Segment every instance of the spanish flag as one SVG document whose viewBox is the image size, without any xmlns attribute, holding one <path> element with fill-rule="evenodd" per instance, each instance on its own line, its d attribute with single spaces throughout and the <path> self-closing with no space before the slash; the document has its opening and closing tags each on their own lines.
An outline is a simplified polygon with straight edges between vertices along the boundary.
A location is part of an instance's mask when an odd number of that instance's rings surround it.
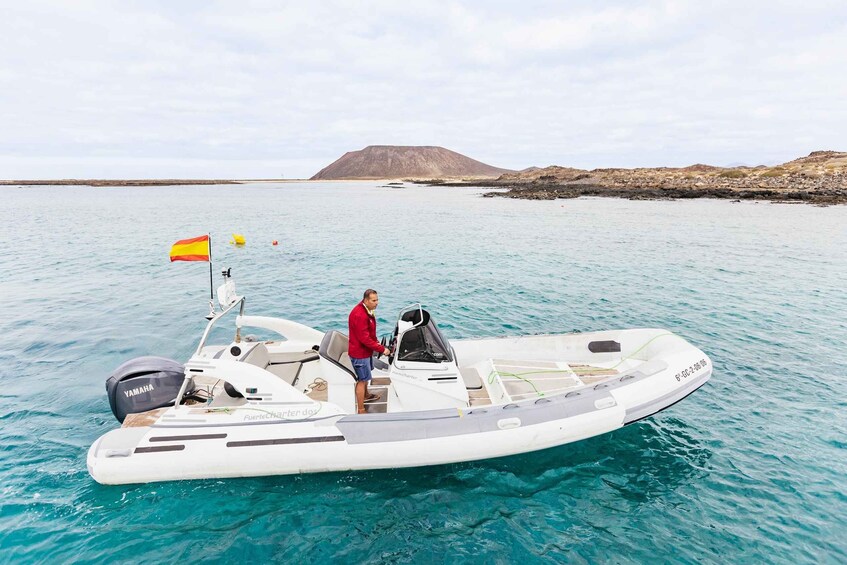
<svg viewBox="0 0 847 565">
<path fill-rule="evenodd" d="M 210 257 L 209 234 L 197 237 L 178 241 L 173 244 L 170 253 L 170 261 L 203 261 L 207 262 L 210 261 Z"/>
</svg>

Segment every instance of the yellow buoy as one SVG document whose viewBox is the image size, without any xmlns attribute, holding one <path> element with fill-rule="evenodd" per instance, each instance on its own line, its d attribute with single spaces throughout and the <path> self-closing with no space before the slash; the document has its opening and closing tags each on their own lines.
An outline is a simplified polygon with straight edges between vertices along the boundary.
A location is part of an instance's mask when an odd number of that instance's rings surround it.
<svg viewBox="0 0 847 565">
<path fill-rule="evenodd" d="M 244 245 L 246 242 L 244 236 L 241 234 L 234 234 L 236 233 L 232 234 L 233 240 L 230 242 L 235 244 L 236 245 Z"/>
</svg>

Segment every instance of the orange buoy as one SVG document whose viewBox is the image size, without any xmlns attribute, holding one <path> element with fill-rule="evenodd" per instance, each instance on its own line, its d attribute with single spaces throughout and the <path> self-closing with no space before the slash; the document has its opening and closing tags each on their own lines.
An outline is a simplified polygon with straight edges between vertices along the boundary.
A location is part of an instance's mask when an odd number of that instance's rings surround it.
<svg viewBox="0 0 847 565">
<path fill-rule="evenodd" d="M 273 246 L 277 246 L 278 245 L 278 241 L 277 240 L 273 240 L 272 243 Z"/>
</svg>

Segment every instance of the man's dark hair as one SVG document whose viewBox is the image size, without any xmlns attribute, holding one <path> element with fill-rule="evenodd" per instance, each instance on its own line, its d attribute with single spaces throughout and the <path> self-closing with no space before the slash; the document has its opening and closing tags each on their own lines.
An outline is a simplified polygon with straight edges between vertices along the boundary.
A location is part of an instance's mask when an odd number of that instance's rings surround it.
<svg viewBox="0 0 847 565">
<path fill-rule="evenodd" d="M 368 289 L 364 292 L 363 296 L 363 300 L 364 300 L 368 299 L 371 295 L 376 294 L 378 294 L 376 290 L 372 289 Z"/>
</svg>

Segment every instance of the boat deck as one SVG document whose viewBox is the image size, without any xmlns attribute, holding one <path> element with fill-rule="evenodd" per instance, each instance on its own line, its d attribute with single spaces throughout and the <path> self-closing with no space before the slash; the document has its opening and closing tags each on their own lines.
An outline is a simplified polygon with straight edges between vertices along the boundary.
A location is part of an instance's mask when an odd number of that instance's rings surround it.
<svg viewBox="0 0 847 565">
<path fill-rule="evenodd" d="M 469 407 L 487 406 L 492 404 L 488 389 L 483 383 L 483 379 L 491 381 L 496 374 L 512 401 L 519 401 L 539 396 L 562 393 L 573 389 L 592 385 L 618 375 L 618 370 L 585 364 L 568 365 L 555 362 L 492 360 L 493 371 L 488 375 L 480 375 L 475 369 L 470 370 L 480 378 L 479 382 L 468 385 Z M 374 376 L 369 386 L 369 392 L 378 395 L 378 400 L 365 403 L 366 414 L 387 413 L 390 378 L 384 374 L 380 376 Z M 245 402 L 243 398 L 231 398 L 224 392 L 222 381 L 212 379 L 207 382 L 201 378 L 197 380 L 198 389 L 205 390 L 213 399 L 209 407 L 237 406 Z M 121 427 L 140 427 L 152 425 L 168 408 L 161 408 L 137 414 L 129 414 Z M 328 402 L 327 382 L 318 377 L 304 392 L 311 400 Z M 463 376 L 468 371 L 462 369 Z"/>
<path fill-rule="evenodd" d="M 591 385 L 619 374 L 615 369 L 579 364 L 570 365 L 564 362 L 542 361 L 521 361 L 493 359 L 490 366 L 491 370 L 487 378 L 489 384 L 499 380 L 512 402 L 548 395 L 565 393 L 582 387 Z"/>
<path fill-rule="evenodd" d="M 168 410 L 168 407 L 150 410 L 145 412 L 128 414 L 124 420 L 121 427 L 125 428 L 138 427 L 144 427 L 153 425 L 161 416 L 164 412 Z"/>
</svg>

